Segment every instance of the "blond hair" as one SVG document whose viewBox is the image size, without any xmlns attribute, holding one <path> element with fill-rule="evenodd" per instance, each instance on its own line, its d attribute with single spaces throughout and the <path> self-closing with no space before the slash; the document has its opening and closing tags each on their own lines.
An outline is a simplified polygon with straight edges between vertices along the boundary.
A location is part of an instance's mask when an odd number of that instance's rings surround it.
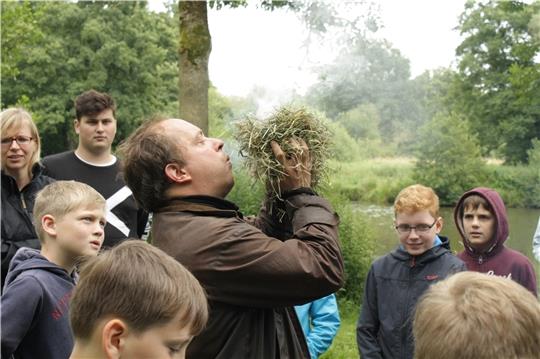
<svg viewBox="0 0 540 359">
<path fill-rule="evenodd" d="M 400 213 L 411 213 L 426 210 L 435 218 L 439 218 L 439 198 L 432 188 L 424 186 L 419 184 L 415 184 L 402 189 L 397 196 L 394 203 L 394 212 L 396 216 Z"/>
<path fill-rule="evenodd" d="M 432 286 L 424 295 L 417 306 L 414 318 L 413 331 L 415 339 L 415 359 L 443 358 L 448 359 L 491 359 L 495 358 L 516 359 L 537 359 L 540 352 L 540 303 L 528 290 L 510 279 L 476 272 L 460 272 Z"/>
<path fill-rule="evenodd" d="M 106 201 L 102 195 L 90 186 L 84 183 L 73 181 L 56 181 L 46 186 L 37 194 L 34 205 L 33 214 L 36 231 L 41 242 L 47 237 L 41 225 L 41 219 L 46 215 L 50 215 L 54 217 L 58 220 L 68 213 L 76 209 L 91 206 L 102 206 L 106 213 Z"/>
<path fill-rule="evenodd" d="M 73 332 L 76 338 L 84 340 L 88 339 L 93 335 L 99 321 L 107 317 L 115 317 L 125 321 L 134 332 L 141 333 L 151 327 L 165 325 L 180 314 L 182 326 L 190 329 L 192 335 L 198 335 L 204 328 L 208 318 L 208 310 L 205 292 L 195 277 L 181 264 L 161 250 L 145 242 L 138 240 L 128 240 L 90 260 L 83 265 L 80 275 L 80 280 L 74 292 L 70 306 L 70 319 Z"/>
<path fill-rule="evenodd" d="M 0 131 L 2 135 L 11 129 L 19 129 L 26 125 L 29 127 L 32 139 L 36 142 L 36 149 L 30 159 L 30 165 L 28 169 L 30 178 L 32 175 L 32 168 L 40 159 L 40 150 L 41 144 L 38 130 L 29 112 L 22 108 L 8 108 L 0 113 L 1 125 Z"/>
</svg>

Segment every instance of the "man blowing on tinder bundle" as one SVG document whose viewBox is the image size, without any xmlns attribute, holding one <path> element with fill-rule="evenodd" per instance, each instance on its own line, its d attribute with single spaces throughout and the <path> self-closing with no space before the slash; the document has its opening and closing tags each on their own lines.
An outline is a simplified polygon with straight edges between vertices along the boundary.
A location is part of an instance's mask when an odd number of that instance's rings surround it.
<svg viewBox="0 0 540 359">
<path fill-rule="evenodd" d="M 121 147 L 124 167 L 124 178 L 137 200 L 145 209 L 154 213 L 152 229 L 153 243 L 187 267 L 202 284 L 208 295 L 211 312 L 206 329 L 189 344 L 186 357 L 199 359 L 212 358 L 220 359 L 239 358 L 267 359 L 280 358 L 310 358 L 301 326 L 294 311 L 293 305 L 305 303 L 337 291 L 343 284 L 343 262 L 338 237 L 338 218 L 328 202 L 309 188 L 311 180 L 311 162 L 308 149 L 303 140 L 292 141 L 291 145 L 303 147 L 303 155 L 300 159 L 289 159 L 276 142 L 271 145 L 277 158 L 284 166 L 287 174 L 281 181 L 283 203 L 278 204 L 265 202 L 257 218 L 248 219 L 243 217 L 237 206 L 225 199 L 234 183 L 230 158 L 223 150 L 223 141 L 205 136 L 199 128 L 184 120 L 160 118 L 147 122 L 134 132 Z M 281 205 L 288 213 L 282 223 L 268 212 L 269 205 Z"/>
</svg>

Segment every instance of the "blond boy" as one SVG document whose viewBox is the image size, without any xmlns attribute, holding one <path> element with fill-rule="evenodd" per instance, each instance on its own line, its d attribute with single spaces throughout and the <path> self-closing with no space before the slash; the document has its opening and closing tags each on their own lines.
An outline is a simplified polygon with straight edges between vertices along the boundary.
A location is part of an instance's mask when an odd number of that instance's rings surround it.
<svg viewBox="0 0 540 359">
<path fill-rule="evenodd" d="M 193 337 L 202 331 L 208 318 L 208 311 L 206 297 L 204 291 L 194 276 L 177 261 L 152 245 L 139 241 L 126 241 L 85 264 L 81 271 L 80 281 L 73 295 L 70 311 L 70 318 L 75 338 L 75 346 L 71 359 L 128 358 L 132 359 L 145 358 L 184 358 L 187 346 Z"/>
<path fill-rule="evenodd" d="M 394 207 L 395 217 L 394 224 L 400 245 L 390 253 L 378 259 L 372 264 L 366 281 L 363 304 L 357 326 L 357 344 L 363 359 L 378 358 L 392 358 L 409 359 L 413 357 L 413 347 L 411 317 L 418 298 L 434 283 L 453 273 L 465 270 L 465 264 L 450 252 L 448 239 L 439 235 L 443 225 L 442 219 L 439 215 L 439 198 L 431 188 L 420 185 L 412 185 L 402 190 L 395 200 Z"/>
<path fill-rule="evenodd" d="M 454 275 L 447 279 L 436 284 L 429 289 L 418 304 L 414 318 L 413 331 L 415 339 L 415 359 L 443 358 L 448 359 L 491 359 L 495 358 L 516 359 L 537 359 L 540 354 L 540 304 L 534 296 L 522 286 L 509 279 L 475 272 L 462 272 Z"/>
<path fill-rule="evenodd" d="M 7 275 L 4 291 L 1 300 L 1 320 L 2 328 L 1 347 L 2 357 L 9 358 L 12 354 L 17 358 L 68 358 L 73 348 L 73 340 L 69 324 L 68 315 L 69 300 L 77 278 L 75 267 L 81 260 L 97 255 L 103 242 L 106 211 L 106 200 L 91 187 L 85 184 L 72 181 L 59 181 L 48 185 L 37 194 L 33 211 L 35 227 L 41 244 L 41 251 L 28 248 L 20 248 L 14 257 Z"/>
</svg>

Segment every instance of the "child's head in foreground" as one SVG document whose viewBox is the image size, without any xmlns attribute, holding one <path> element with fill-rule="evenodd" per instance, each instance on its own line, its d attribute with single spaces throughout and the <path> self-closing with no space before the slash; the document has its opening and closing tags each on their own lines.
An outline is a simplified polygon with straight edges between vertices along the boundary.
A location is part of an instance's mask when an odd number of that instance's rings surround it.
<svg viewBox="0 0 540 359">
<path fill-rule="evenodd" d="M 203 289 L 195 277 L 177 261 L 159 249 L 145 242 L 138 240 L 128 240 L 85 263 L 81 270 L 79 282 L 74 292 L 70 306 L 70 320 L 75 339 L 75 347 L 71 358 L 154 358 L 184 358 L 187 346 L 193 337 L 201 332 L 206 324 L 208 317 L 207 300 Z"/>
<path fill-rule="evenodd" d="M 415 341 L 415 359 L 443 358 L 450 359 L 491 359 L 495 358 L 516 359 L 537 359 L 540 352 L 540 303 L 528 290 L 510 279 L 476 272 L 467 271 L 456 274 L 430 287 L 417 306 L 414 319 L 413 330 Z"/>
<path fill-rule="evenodd" d="M 433 245 L 437 234 L 441 231 L 443 223 L 442 219 L 439 215 L 439 199 L 435 192 L 431 188 L 419 184 L 415 184 L 407 187 L 400 191 L 395 200 L 394 205 L 395 218 L 394 223 L 400 243 L 407 252 L 412 255 L 419 255 L 430 249 Z"/>
<path fill-rule="evenodd" d="M 90 186 L 81 182 L 71 181 L 56 181 L 44 187 L 36 196 L 33 211 L 34 221 L 37 234 L 42 246 L 42 252 L 54 253 L 54 256 L 74 258 L 96 255 L 101 247 L 104 239 L 104 227 L 106 223 L 106 201 L 103 196 Z"/>
</svg>

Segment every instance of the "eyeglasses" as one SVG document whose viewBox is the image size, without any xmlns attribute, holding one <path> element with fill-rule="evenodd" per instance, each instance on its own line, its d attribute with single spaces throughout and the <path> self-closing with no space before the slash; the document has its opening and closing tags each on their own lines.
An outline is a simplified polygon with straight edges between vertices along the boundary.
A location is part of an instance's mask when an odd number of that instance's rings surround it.
<svg viewBox="0 0 540 359">
<path fill-rule="evenodd" d="M 2 147 L 9 147 L 12 145 L 13 141 L 17 142 L 18 145 L 22 147 L 28 145 L 33 139 L 32 137 L 20 135 L 21 136 L 18 136 L 2 138 L 0 142 Z"/>
<path fill-rule="evenodd" d="M 397 226 L 395 226 L 395 228 L 399 233 L 404 234 L 410 233 L 413 229 L 417 232 L 426 232 L 430 230 L 435 224 L 437 222 L 436 218 L 432 225 L 424 224 L 419 224 L 415 226 L 411 226 L 407 224 L 401 224 Z"/>
</svg>

